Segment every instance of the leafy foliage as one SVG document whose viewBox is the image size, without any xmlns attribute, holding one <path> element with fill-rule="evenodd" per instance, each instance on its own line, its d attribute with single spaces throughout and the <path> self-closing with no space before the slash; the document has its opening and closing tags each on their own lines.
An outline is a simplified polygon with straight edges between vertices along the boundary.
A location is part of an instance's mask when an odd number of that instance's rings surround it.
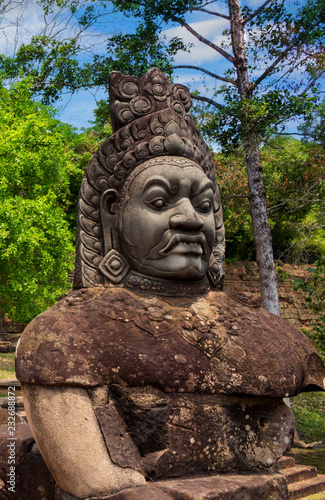
<svg viewBox="0 0 325 500">
<path fill-rule="evenodd" d="M 153 15 L 148 16 L 139 24 L 134 33 L 115 32 L 107 38 L 105 55 L 97 54 L 92 45 L 100 42 L 93 41 L 94 35 L 90 36 L 90 41 L 86 41 L 88 32 L 96 25 L 101 32 L 100 20 L 104 17 L 110 3 L 117 10 L 121 10 L 123 2 L 99 2 L 79 0 L 42 0 L 40 3 L 44 10 L 45 26 L 40 32 L 31 37 L 30 42 L 21 44 L 12 56 L 0 54 L 0 72 L 7 81 L 12 82 L 29 75 L 32 79 L 31 92 L 40 96 L 44 104 L 50 104 L 59 99 L 63 90 L 72 94 L 80 89 L 87 89 L 101 86 L 107 88 L 110 72 L 116 69 L 128 74 L 142 75 L 153 66 L 162 67 L 167 74 L 171 74 L 170 62 L 179 50 L 189 51 L 190 46 L 176 36 L 167 42 L 166 37 L 158 35 L 159 28 L 153 20 Z"/>
<path fill-rule="evenodd" d="M 109 72 L 114 69 L 137 75 L 143 74 L 149 67 L 157 65 L 170 75 L 178 68 L 187 68 L 212 78 L 213 83 L 205 96 L 196 91 L 192 97 L 204 105 L 205 116 L 200 126 L 206 135 L 221 145 L 225 154 L 234 153 L 235 149 L 243 147 L 250 192 L 250 209 L 255 235 L 255 245 L 260 274 L 263 307 L 278 314 L 275 270 L 273 266 L 272 246 L 267 215 L 265 192 L 259 156 L 259 145 L 285 129 L 283 125 L 294 117 L 311 116 L 320 106 L 319 82 L 325 71 L 325 0 L 310 0 L 287 2 L 280 0 L 267 0 L 258 8 L 241 7 L 237 0 L 206 2 L 202 0 L 126 1 L 117 0 L 97 2 L 82 0 L 42 0 L 41 4 L 45 7 L 46 29 L 36 34 L 29 43 L 19 47 L 14 56 L 0 58 L 0 68 L 10 78 L 19 78 L 27 74 L 33 78 L 33 92 L 41 96 L 44 102 L 51 102 L 58 98 L 62 91 L 74 92 L 81 88 L 107 86 Z M 95 49 L 86 54 L 83 35 L 89 27 L 93 27 L 108 5 L 132 21 L 132 31 L 107 34 L 107 49 L 104 55 L 96 53 Z M 202 47 L 208 47 L 215 52 L 216 70 L 186 64 L 173 66 L 176 53 L 180 51 L 189 51 L 191 47 L 178 37 L 168 39 L 163 36 L 163 29 L 178 25 L 187 30 Z M 228 22 L 228 29 L 214 34 L 209 40 L 196 31 L 198 14 L 213 19 L 220 17 Z M 291 226 L 274 221 L 272 229 L 281 246 L 285 231 L 292 242 L 295 217 L 300 225 L 303 210 L 297 206 L 290 213 Z M 71 25 L 75 28 L 70 36 L 62 36 L 62 30 L 51 28 L 50 15 L 59 20 L 65 11 L 71 14 L 64 30 Z M 311 206 L 311 198 L 304 214 L 307 227 L 315 226 L 319 210 L 316 203 Z M 237 237 L 251 248 L 251 234 L 248 221 L 244 216 L 245 224 L 238 228 Z M 97 111 L 97 123 L 103 120 L 107 105 Z M 275 206 L 288 206 L 283 196 Z M 272 195 L 268 195 L 270 216 L 273 205 Z M 316 254 L 322 245 L 319 238 Z M 225 65 L 219 65 L 220 54 Z M 282 175 L 277 171 L 280 184 Z M 229 210 L 234 223 L 234 215 Z"/>
<path fill-rule="evenodd" d="M 2 87 L 0 91 L 0 137 L 0 264 L 0 286 L 1 304 L 5 311 L 13 320 L 27 322 L 50 305 L 59 297 L 66 292 L 67 286 L 68 271 L 73 265 L 73 249 L 72 216 L 69 211 L 71 204 L 70 188 L 72 184 L 80 184 L 82 171 L 73 165 L 73 148 L 74 134 L 70 127 L 59 122 L 54 116 L 54 111 L 30 99 L 30 82 L 23 80 L 8 90 Z"/>
<path fill-rule="evenodd" d="M 292 409 L 294 413 L 296 422 L 296 427 L 299 435 L 305 442 L 325 441 L 325 393 L 303 393 L 291 399 Z"/>
<path fill-rule="evenodd" d="M 230 64 L 224 75 L 226 84 L 219 85 L 208 101 L 203 106 L 209 116 L 206 120 L 203 129 L 208 136 L 221 144 L 225 151 L 230 151 L 239 146 L 246 137 L 255 134 L 262 138 L 283 130 L 283 124 L 294 116 L 304 116 L 315 110 L 319 104 L 317 81 L 324 71 L 325 11 L 324 0 L 297 2 L 293 4 L 277 0 L 272 0 L 263 8 L 256 12 L 246 6 L 241 10 L 245 20 L 247 64 L 248 71 L 251 79 L 251 88 L 245 96 L 238 80 L 240 73 L 240 62 L 231 59 L 231 51 L 235 51 L 230 29 L 224 30 L 222 43 L 219 47 L 234 65 Z M 136 59 L 134 51 L 141 53 L 142 38 L 159 34 L 167 23 L 185 26 L 189 19 L 199 11 L 218 16 L 222 9 L 222 2 L 218 1 L 209 2 L 209 8 L 204 1 L 189 2 L 180 0 L 166 0 L 158 3 L 151 1 L 113 2 L 115 9 L 141 20 L 141 29 L 132 36 L 134 41 L 132 56 L 134 73 L 138 74 L 139 63 Z M 162 41 L 167 56 L 172 42 Z M 216 47 L 208 39 L 204 41 L 211 49 Z M 111 47 L 119 61 L 119 51 Z M 205 68 L 195 68 L 204 74 Z M 161 66 L 164 70 L 167 66 L 161 61 Z M 178 50 L 184 50 L 180 43 Z M 200 33 L 195 35 L 200 41 Z M 216 73 L 215 78 L 219 79 L 220 75 Z M 172 63 L 168 70 L 173 69 Z M 195 99 L 201 96 L 193 95 Z"/>
<path fill-rule="evenodd" d="M 265 185 L 267 194 L 268 214 L 271 226 L 275 257 L 290 262 L 312 262 L 325 255 L 325 193 L 324 188 L 325 172 L 324 168 L 325 162 L 324 153 L 313 144 L 303 144 L 299 141 L 291 138 L 278 138 L 261 149 L 261 160 L 263 167 Z"/>
<path fill-rule="evenodd" d="M 306 114 L 304 121 L 298 128 L 300 132 L 303 136 L 303 142 L 308 143 L 312 142 L 320 146 L 325 151 L 325 101 L 323 100 L 320 104 L 318 110 L 315 112 Z"/>
<path fill-rule="evenodd" d="M 73 266 L 72 258 L 73 254 L 72 238 L 67 226 L 63 211 L 56 204 L 56 199 L 51 196 L 44 196 L 33 200 L 17 197 L 1 203 L 0 214 L 0 246 L 1 252 L 0 291 L 2 306 L 13 320 L 26 322 L 55 302 L 67 289 L 67 270 Z"/>
<path fill-rule="evenodd" d="M 311 323 L 311 330 L 307 330 L 306 332 L 314 342 L 323 358 L 325 359 L 325 259 L 315 262 L 315 265 L 309 269 L 310 275 L 310 280 L 296 280 L 296 287 L 302 289 L 306 294 L 306 303 L 310 309 L 314 312 L 317 317 L 317 321 Z"/>
<path fill-rule="evenodd" d="M 227 155 L 221 154 L 213 154 L 218 184 L 222 201 L 226 238 L 226 257 L 230 260 L 255 260 L 255 253 L 253 232 L 249 206 L 249 201 L 247 176 L 244 153 L 240 150 L 232 154 Z"/>
<path fill-rule="evenodd" d="M 216 0 L 207 4 L 202 0 L 126 1 L 115 0 L 98 2 L 81 0 L 42 0 L 40 4 L 44 10 L 45 27 L 33 36 L 29 43 L 20 44 L 13 56 L 0 55 L 0 70 L 7 80 L 11 81 L 27 75 L 33 78 L 33 92 L 42 96 L 43 103 L 51 103 L 60 97 L 62 91 L 73 93 L 82 88 L 106 87 L 111 70 L 119 70 L 127 74 L 142 75 L 151 67 L 157 66 L 171 76 L 175 72 L 174 57 L 181 51 L 189 52 L 192 45 L 185 42 L 179 37 L 167 38 L 161 32 L 167 27 L 180 25 L 188 27 L 187 23 L 199 13 L 204 12 L 211 17 L 220 15 L 224 7 L 223 2 Z M 210 91 L 209 104 L 203 104 L 204 110 L 209 112 L 203 128 L 208 136 L 219 142 L 226 151 L 230 151 L 253 133 L 262 138 L 283 130 L 283 124 L 294 116 L 310 116 L 319 106 L 319 90 L 317 82 L 325 71 L 325 0 L 305 0 L 301 2 L 284 2 L 280 0 L 271 0 L 262 8 L 255 11 L 247 6 L 241 8 L 244 21 L 248 73 L 252 87 L 244 93 L 238 79 L 240 74 L 239 63 L 230 53 L 235 51 L 230 28 L 223 31 L 220 48 L 229 59 L 229 63 L 222 79 L 225 83 Z M 109 8 L 133 20 L 133 31 L 120 30 L 106 35 L 106 54 L 96 53 L 96 47 L 85 41 L 86 33 L 96 27 L 101 32 L 100 20 L 111 13 Z M 217 47 L 207 39 L 204 43 L 212 48 Z M 194 68 L 204 75 L 205 68 Z M 211 76 L 219 79 L 220 75 L 209 72 Z M 203 98 L 196 93 L 193 98 Z M 232 2 L 226 1 L 225 8 Z M 201 34 L 194 34 L 199 40 Z"/>
<path fill-rule="evenodd" d="M 272 233 L 274 257 L 290 263 L 310 263 L 325 257 L 325 197 L 324 188 L 325 170 L 324 166 L 325 160 L 323 151 L 314 144 L 304 144 L 292 138 L 277 137 L 261 148 L 260 152 L 267 197 L 267 210 Z M 247 177 L 244 150 L 240 149 L 227 154 L 221 153 L 214 155 L 217 178 L 222 200 L 227 241 L 226 254 L 227 259 L 244 260 L 255 260 L 255 251 L 252 224 L 250 214 Z"/>
</svg>

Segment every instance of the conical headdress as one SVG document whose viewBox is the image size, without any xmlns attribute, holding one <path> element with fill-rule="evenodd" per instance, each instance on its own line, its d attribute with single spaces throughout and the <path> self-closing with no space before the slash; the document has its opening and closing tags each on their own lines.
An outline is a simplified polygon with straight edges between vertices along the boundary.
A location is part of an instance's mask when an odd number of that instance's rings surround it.
<svg viewBox="0 0 325 500">
<path fill-rule="evenodd" d="M 143 162 L 158 156 L 178 156 L 188 158 L 196 162 L 212 181 L 219 198 L 216 182 L 215 171 L 210 152 L 200 133 L 196 129 L 192 119 L 188 112 L 192 103 L 188 88 L 179 84 L 171 85 L 164 74 L 158 68 L 153 68 L 142 77 L 126 76 L 119 72 L 112 72 L 110 76 L 110 98 L 113 135 L 106 140 L 93 157 L 86 170 L 81 186 L 78 203 L 77 222 L 77 240 L 74 288 L 98 286 L 105 286 L 105 277 L 98 268 L 104 256 L 103 236 L 101 232 L 99 206 L 102 193 L 111 188 L 120 192 L 130 173 Z M 216 225 L 216 241 L 213 253 L 219 267 L 220 280 L 223 275 L 224 245 L 224 229 L 222 219 L 222 211 L 220 207 L 220 215 Z"/>
</svg>

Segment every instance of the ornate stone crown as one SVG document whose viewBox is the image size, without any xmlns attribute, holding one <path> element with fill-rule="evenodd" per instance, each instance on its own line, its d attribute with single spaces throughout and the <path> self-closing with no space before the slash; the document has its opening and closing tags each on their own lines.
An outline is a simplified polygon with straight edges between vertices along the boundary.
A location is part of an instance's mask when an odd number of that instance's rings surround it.
<svg viewBox="0 0 325 500">
<path fill-rule="evenodd" d="M 148 160 L 160 156 L 176 156 L 188 158 L 196 162 L 213 182 L 218 198 L 219 194 L 216 182 L 215 171 L 210 152 L 200 133 L 196 129 L 192 119 L 188 112 L 191 106 L 191 99 L 188 88 L 179 84 L 171 85 L 164 74 L 158 68 L 154 68 L 142 77 L 126 76 L 117 71 L 110 74 L 110 98 L 113 133 L 98 150 L 87 167 L 80 190 L 77 215 L 77 237 L 74 288 L 105 286 L 110 280 L 100 271 L 100 265 L 105 256 L 104 251 L 103 236 L 100 223 L 100 200 L 102 193 L 108 189 L 114 189 L 120 193 L 126 180 L 135 167 Z M 223 276 L 224 244 L 224 229 L 221 208 L 216 230 L 216 240 L 213 254 L 219 267 L 217 280 L 221 280 Z"/>
</svg>

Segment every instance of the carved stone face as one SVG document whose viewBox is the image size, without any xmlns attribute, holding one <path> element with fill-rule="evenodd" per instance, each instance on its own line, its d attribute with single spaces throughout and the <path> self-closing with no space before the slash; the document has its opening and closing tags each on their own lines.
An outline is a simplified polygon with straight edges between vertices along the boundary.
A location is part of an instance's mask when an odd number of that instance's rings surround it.
<svg viewBox="0 0 325 500">
<path fill-rule="evenodd" d="M 143 163 L 139 171 L 132 179 L 126 191 L 119 216 L 121 251 L 129 263 L 132 269 L 149 276 L 166 279 L 193 280 L 198 280 L 204 277 L 208 269 L 210 255 L 214 244 L 215 233 L 213 184 L 195 162 L 187 160 L 184 167 L 180 161 L 166 162 L 162 157 L 155 165 L 147 166 Z"/>
</svg>

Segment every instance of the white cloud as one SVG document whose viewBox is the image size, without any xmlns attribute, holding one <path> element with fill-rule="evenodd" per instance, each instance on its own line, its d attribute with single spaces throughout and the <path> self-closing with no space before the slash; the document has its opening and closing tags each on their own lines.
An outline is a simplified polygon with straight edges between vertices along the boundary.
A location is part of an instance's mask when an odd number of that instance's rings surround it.
<svg viewBox="0 0 325 500">
<path fill-rule="evenodd" d="M 80 30 L 75 16 L 70 13 L 69 9 L 61 9 L 55 6 L 52 12 L 46 16 L 36 0 L 22 0 L 21 4 L 17 4 L 15 8 L 5 13 L 0 18 L 0 52 L 12 56 L 20 45 L 30 43 L 32 36 L 43 35 L 63 40 L 71 38 L 79 34 Z M 88 47 L 99 44 L 103 44 L 107 36 L 108 29 L 116 19 L 110 17 L 110 11 L 104 10 L 99 20 L 92 26 L 85 31 L 78 39 L 79 43 L 83 46 Z M 98 4 L 97 9 L 101 12 L 102 7 Z"/>
<path fill-rule="evenodd" d="M 201 42 L 184 27 L 178 27 L 166 30 L 162 33 L 169 39 L 173 37 L 178 36 L 186 42 L 192 43 L 194 44 L 189 53 L 179 52 L 175 58 L 175 64 L 185 64 L 200 65 L 207 61 L 216 61 L 224 58 L 221 55 L 207 45 Z M 195 31 L 216 45 L 220 46 L 225 37 L 222 34 L 223 30 L 228 27 L 228 23 L 225 19 L 215 18 L 205 21 L 201 21 L 189 24 Z"/>
<path fill-rule="evenodd" d="M 43 24 L 40 13 L 40 8 L 34 0 L 26 0 L 23 4 L 19 5 L 5 13 L 1 19 L 0 51 L 8 55 L 12 55 L 20 44 L 25 43 L 29 43 L 32 34 L 39 32 Z"/>
</svg>

